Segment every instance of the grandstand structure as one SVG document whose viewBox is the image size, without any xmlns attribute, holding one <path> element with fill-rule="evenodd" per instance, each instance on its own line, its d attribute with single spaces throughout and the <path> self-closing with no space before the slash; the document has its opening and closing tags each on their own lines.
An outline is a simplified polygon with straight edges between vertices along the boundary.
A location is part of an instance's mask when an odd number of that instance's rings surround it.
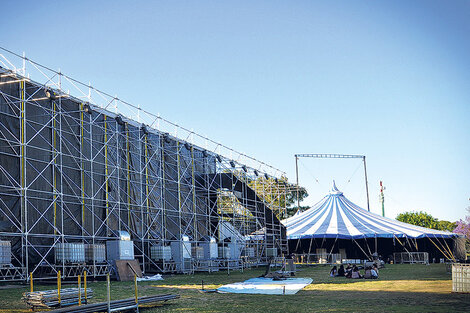
<svg viewBox="0 0 470 313">
<path fill-rule="evenodd" d="M 0 280 L 28 280 L 30 272 L 36 278 L 54 278 L 60 270 L 63 277 L 74 277 L 86 271 L 89 276 L 102 276 L 111 271 L 112 264 L 103 257 L 95 258 L 92 254 L 109 241 L 118 239 L 123 232 L 128 233 L 133 243 L 133 252 L 144 273 L 161 272 L 185 272 L 197 270 L 215 270 L 263 262 L 270 256 L 287 253 L 286 231 L 280 220 L 286 217 L 286 195 L 289 191 L 284 172 L 136 106 L 10 51 L 1 49 L 0 61 L 0 240 L 11 247 L 11 260 L 0 262 Z M 91 248 L 91 257 L 65 258 L 60 248 L 66 244 L 76 244 L 78 250 Z M 231 248 L 231 254 L 205 255 L 200 251 L 207 242 L 217 245 L 218 251 Z M 161 256 L 165 248 L 183 243 L 185 257 Z"/>
</svg>

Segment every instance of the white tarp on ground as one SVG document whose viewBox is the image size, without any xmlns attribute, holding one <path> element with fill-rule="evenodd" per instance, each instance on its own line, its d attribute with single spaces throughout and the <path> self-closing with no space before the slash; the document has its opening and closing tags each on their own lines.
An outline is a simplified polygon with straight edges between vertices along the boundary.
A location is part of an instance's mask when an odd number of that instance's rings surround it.
<svg viewBox="0 0 470 313">
<path fill-rule="evenodd" d="M 274 280 L 271 278 L 253 278 L 243 282 L 228 284 L 220 287 L 216 290 L 221 293 L 232 293 L 255 294 L 270 294 L 274 295 L 291 294 L 295 294 L 313 281 L 311 278 L 288 278 L 284 280 Z"/>
<path fill-rule="evenodd" d="M 146 276 L 141 278 L 137 277 L 137 281 L 154 281 L 163 280 L 163 278 L 161 274 L 157 274 L 153 276 Z"/>
</svg>

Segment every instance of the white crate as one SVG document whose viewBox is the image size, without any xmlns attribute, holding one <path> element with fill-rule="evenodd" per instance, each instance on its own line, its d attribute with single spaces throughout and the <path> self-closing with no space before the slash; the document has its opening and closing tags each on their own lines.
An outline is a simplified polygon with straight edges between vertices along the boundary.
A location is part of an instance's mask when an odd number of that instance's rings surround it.
<svg viewBox="0 0 470 313">
<path fill-rule="evenodd" d="M 204 259 L 204 251 L 203 247 L 199 246 L 195 246 L 193 247 L 192 248 L 192 256 L 197 259 L 200 260 Z"/>
<path fill-rule="evenodd" d="M 161 261 L 159 260 L 170 261 L 172 257 L 171 248 L 170 246 L 151 246 L 150 250 L 151 254 L 151 259 Z"/>
<path fill-rule="evenodd" d="M 204 259 L 208 260 L 211 259 L 216 259 L 218 256 L 218 247 L 216 242 L 215 241 L 211 242 L 204 242 L 200 243 L 200 245 L 204 250 Z"/>
<path fill-rule="evenodd" d="M 0 264 L 10 264 L 11 262 L 11 242 L 9 241 L 0 241 Z"/>
<path fill-rule="evenodd" d="M 224 259 L 229 259 L 231 254 L 230 253 L 230 248 L 228 247 L 218 247 L 218 257 Z"/>
<path fill-rule="evenodd" d="M 453 264 L 452 267 L 452 291 L 454 292 L 465 293 L 470 293 L 470 264 Z"/>
<path fill-rule="evenodd" d="M 107 258 L 109 260 L 133 260 L 134 258 L 134 246 L 133 241 L 123 240 L 111 240 L 106 242 Z"/>
<path fill-rule="evenodd" d="M 269 257 L 276 257 L 278 256 L 277 251 L 278 253 L 277 248 L 266 248 L 266 256 Z"/>
<path fill-rule="evenodd" d="M 177 262 L 181 262 L 184 259 L 190 259 L 192 256 L 191 242 L 190 242 L 186 240 L 181 240 L 183 241 L 175 241 L 170 243 L 171 249 L 172 258 Z"/>
<path fill-rule="evenodd" d="M 105 245 L 103 244 L 86 244 L 85 247 L 85 258 L 86 262 L 104 262 L 106 259 L 106 252 Z"/>
<path fill-rule="evenodd" d="M 54 250 L 56 263 L 81 263 L 85 262 L 85 245 L 82 243 L 57 243 Z"/>
<path fill-rule="evenodd" d="M 254 256 L 255 258 L 255 248 L 251 247 L 246 247 L 248 248 L 245 248 L 243 253 L 241 254 L 247 257 L 253 258 Z"/>
</svg>

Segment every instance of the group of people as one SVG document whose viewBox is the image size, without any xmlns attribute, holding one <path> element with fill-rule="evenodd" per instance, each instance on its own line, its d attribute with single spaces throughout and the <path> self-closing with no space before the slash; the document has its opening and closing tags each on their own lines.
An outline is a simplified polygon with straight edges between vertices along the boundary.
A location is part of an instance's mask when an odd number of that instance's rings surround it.
<svg viewBox="0 0 470 313">
<path fill-rule="evenodd" d="M 378 266 L 374 263 L 372 266 L 368 266 L 365 268 L 364 275 L 361 274 L 360 270 L 356 265 L 352 266 L 351 264 L 348 264 L 346 268 L 342 265 L 341 265 L 338 270 L 336 265 L 331 269 L 330 273 L 330 277 L 343 277 L 355 279 L 363 278 L 368 279 L 374 279 L 378 278 L 379 274 Z"/>
</svg>

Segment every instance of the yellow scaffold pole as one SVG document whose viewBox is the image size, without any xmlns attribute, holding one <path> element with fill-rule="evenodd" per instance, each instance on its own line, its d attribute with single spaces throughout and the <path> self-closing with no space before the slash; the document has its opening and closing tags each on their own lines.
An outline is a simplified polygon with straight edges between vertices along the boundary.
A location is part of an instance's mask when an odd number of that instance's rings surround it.
<svg viewBox="0 0 470 313">
<path fill-rule="evenodd" d="M 25 155 L 25 100 L 25 82 L 23 79 L 20 83 L 20 87 L 21 109 L 21 145 L 21 183 L 22 201 L 23 205 L 22 209 L 24 209 L 25 204 L 25 200 L 26 176 L 26 171 L 25 166 L 26 168 Z"/>
<path fill-rule="evenodd" d="M 34 289 L 33 286 L 33 274 L 34 273 L 30 272 L 30 292 L 32 293 Z"/>
<path fill-rule="evenodd" d="M 78 305 L 81 306 L 81 275 L 78 275 Z"/>
<path fill-rule="evenodd" d="M 60 307 L 61 304 L 61 273 L 60 269 L 57 273 L 57 285 L 58 297 L 58 301 Z"/>
<path fill-rule="evenodd" d="M 84 274 L 84 293 L 85 303 L 89 303 L 87 301 L 87 273 L 85 269 Z"/>
</svg>

